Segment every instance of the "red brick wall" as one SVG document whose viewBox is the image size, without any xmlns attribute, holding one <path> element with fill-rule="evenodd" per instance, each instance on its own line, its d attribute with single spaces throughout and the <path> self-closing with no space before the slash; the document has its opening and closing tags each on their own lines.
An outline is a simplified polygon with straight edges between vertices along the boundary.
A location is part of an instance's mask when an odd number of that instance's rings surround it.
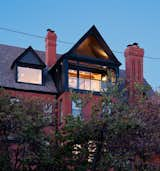
<svg viewBox="0 0 160 171">
<path fill-rule="evenodd" d="M 54 106 L 55 108 L 56 97 L 55 95 L 47 94 L 36 93 L 30 92 L 19 91 L 13 90 L 7 90 L 9 89 L 5 90 L 11 97 L 16 97 L 23 100 L 37 100 L 41 102 L 44 102 L 44 104 L 52 104 L 52 118 L 54 118 L 55 111 Z M 45 127 L 44 130 L 46 134 L 52 134 L 53 128 L 52 126 L 47 126 L 49 127 Z"/>
<path fill-rule="evenodd" d="M 8 94 L 14 97 L 15 97 L 26 100 L 36 100 L 36 99 L 41 101 L 41 100 L 47 103 L 52 103 L 52 105 L 55 101 L 56 97 L 57 96 L 49 94 L 45 94 L 30 92 L 21 91 L 13 90 L 7 90 L 9 89 L 5 90 Z"/>
<path fill-rule="evenodd" d="M 65 116 L 66 116 L 70 114 L 71 114 L 72 109 L 71 102 L 71 94 L 69 92 L 65 92 L 59 96 L 58 99 L 58 123 L 62 123 Z M 62 106 L 60 108 L 60 102 L 62 102 Z M 61 115 L 62 113 L 62 117 Z"/>
<path fill-rule="evenodd" d="M 60 101 L 62 101 L 62 111 L 63 117 L 61 118 L 65 118 L 65 116 L 70 115 L 72 112 L 72 100 L 71 93 L 69 92 L 64 92 L 60 97 L 59 95 L 58 102 L 58 120 L 60 124 Z M 92 112 L 92 108 L 96 103 L 97 105 L 100 98 L 100 96 L 92 95 L 89 99 L 88 96 L 88 94 L 79 94 L 79 95 L 83 101 L 83 99 L 86 100 L 88 98 L 87 102 L 88 101 L 82 110 L 84 119 L 87 120 L 90 118 Z"/>
</svg>

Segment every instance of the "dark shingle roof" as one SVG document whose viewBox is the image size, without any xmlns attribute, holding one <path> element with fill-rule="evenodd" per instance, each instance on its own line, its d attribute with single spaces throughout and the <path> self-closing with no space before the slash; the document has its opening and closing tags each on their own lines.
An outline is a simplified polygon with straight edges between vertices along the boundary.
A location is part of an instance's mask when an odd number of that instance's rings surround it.
<svg viewBox="0 0 160 171">
<path fill-rule="evenodd" d="M 25 48 L 23 48 L 12 46 L 4 45 L 0 44 L 0 85 L 1 87 L 18 89 L 19 90 L 34 91 L 48 93 L 57 93 L 57 91 L 54 83 L 51 77 L 48 73 L 48 68 L 45 68 L 45 74 L 44 72 L 45 78 L 45 84 L 43 85 L 37 85 L 22 83 L 17 83 L 16 80 L 16 76 L 14 70 L 11 69 L 11 66 L 13 62 L 19 55 L 25 51 Z M 39 56 L 42 61 L 45 61 L 45 52 L 41 51 L 35 50 L 36 52 Z M 57 59 L 59 56 L 60 55 L 57 55 Z"/>
<path fill-rule="evenodd" d="M 45 80 L 45 84 L 41 86 L 41 85 L 28 84 L 24 83 L 18 83 L 16 82 L 16 78 L 15 71 L 11 69 L 11 66 L 18 56 L 22 54 L 25 50 L 25 48 L 16 47 L 14 46 L 4 45 L 0 44 L 0 85 L 1 87 L 10 88 L 21 90 L 40 92 L 49 93 L 57 93 L 57 91 L 54 82 L 48 72 L 48 70 L 51 68 L 45 68 L 44 72 Z M 125 79 L 126 77 L 125 70 L 120 70 L 120 79 L 123 79 L 121 87 L 124 88 L 125 86 Z M 43 51 L 35 50 L 38 55 L 43 62 L 45 62 L 45 52 Z M 148 82 L 144 79 L 144 84 L 150 86 Z M 61 58 L 61 55 L 57 54 L 57 60 Z M 150 93 L 153 95 L 154 93 L 152 89 L 151 89 Z"/>
</svg>

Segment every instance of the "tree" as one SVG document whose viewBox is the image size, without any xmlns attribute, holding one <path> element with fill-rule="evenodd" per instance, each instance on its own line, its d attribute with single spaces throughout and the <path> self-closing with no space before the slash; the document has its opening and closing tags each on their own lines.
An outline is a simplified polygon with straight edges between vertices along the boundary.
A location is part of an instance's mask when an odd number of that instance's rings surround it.
<svg viewBox="0 0 160 171">
<path fill-rule="evenodd" d="M 154 157 L 159 157 L 160 127 L 160 110 L 159 103 L 154 103 L 144 92 L 145 90 L 143 86 L 137 85 L 136 86 L 138 96 L 135 96 L 136 100 L 134 105 L 129 105 L 127 99 L 127 91 L 120 88 L 119 84 L 112 86 L 108 86 L 108 88 L 102 92 L 98 102 L 93 106 L 90 120 L 85 121 L 80 117 L 74 117 L 71 115 L 65 118 L 65 123 L 63 127 L 58 129 L 54 123 L 53 135 L 47 136 L 44 132 L 44 128 L 48 125 L 48 121 L 44 120 L 43 113 L 41 106 L 42 102 L 31 102 L 25 101 L 18 103 L 11 103 L 10 98 L 4 91 L 1 92 L 0 101 L 0 151 L 2 155 L 0 155 L 0 169 L 5 171 L 10 170 L 22 171 L 27 170 L 36 170 L 41 171 L 45 170 L 50 171 L 70 171 L 74 170 L 79 171 L 87 170 L 98 171 L 98 170 L 105 171 L 114 168 L 115 171 L 126 171 L 135 170 L 139 171 L 148 170 L 150 171 L 159 169 L 158 165 L 155 166 Z M 81 96 L 73 93 L 73 98 L 76 102 L 78 100 L 77 104 L 84 107 L 89 102 L 92 95 Z M 16 145 L 16 148 L 11 148 L 11 144 Z M 11 149 L 15 151 L 12 153 Z"/>
<path fill-rule="evenodd" d="M 7 94 L 5 90 L 1 90 L 0 95 L 0 154 L 1 152 L 0 159 L 0 170 L 8 171 L 9 170 L 34 170 L 34 169 L 47 167 L 47 165 L 50 161 L 47 157 L 49 155 L 48 148 L 48 144 L 51 138 L 47 136 L 44 132 L 44 128 L 50 124 L 48 120 L 44 119 L 44 116 L 42 108 L 42 101 L 32 100 L 28 101 L 28 100 L 11 99 L 11 97 Z"/>
<path fill-rule="evenodd" d="M 71 116 L 66 119 L 66 124 L 59 132 L 57 136 L 58 142 L 58 147 L 63 151 L 63 155 L 62 159 L 64 166 L 68 166 L 67 170 L 85 170 L 89 169 L 94 171 L 97 170 L 108 170 L 113 167 L 116 170 L 132 170 L 136 169 L 141 170 L 159 170 L 159 166 L 155 165 L 154 162 L 153 157 L 159 155 L 159 151 L 160 133 L 159 129 L 160 117 L 160 110 L 159 106 L 151 101 L 143 92 L 145 91 L 145 87 L 136 84 L 136 91 L 139 96 L 135 96 L 136 102 L 132 106 L 128 104 L 126 97 L 126 90 L 119 90 L 119 84 L 114 86 L 110 86 L 106 91 L 102 92 L 102 96 L 98 106 L 96 103 L 93 109 L 92 117 L 90 120 L 85 122 L 78 117 L 74 118 Z"/>
</svg>

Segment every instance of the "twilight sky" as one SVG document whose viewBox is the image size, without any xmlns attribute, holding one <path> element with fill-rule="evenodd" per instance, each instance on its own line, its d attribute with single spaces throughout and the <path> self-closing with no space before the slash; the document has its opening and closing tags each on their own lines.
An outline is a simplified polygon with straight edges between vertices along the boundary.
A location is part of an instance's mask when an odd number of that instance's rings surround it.
<svg viewBox="0 0 160 171">
<path fill-rule="evenodd" d="M 74 43 L 79 40 L 88 29 L 94 24 L 97 28 L 107 43 L 113 51 L 116 57 L 120 60 L 122 64 L 121 68 L 125 69 L 123 52 L 127 45 L 138 41 L 140 47 L 144 48 L 145 52 L 144 63 L 144 76 L 154 89 L 158 88 L 160 85 L 160 56 L 159 52 L 160 48 L 160 0 L 133 0 L 135 1 L 127 0 L 5 0 L 1 0 L 0 7 L 0 44 L 5 44 L 23 47 L 27 48 L 30 44 L 34 49 L 45 50 L 45 43 L 43 38 L 33 37 L 1 30 L 2 27 L 27 33 L 39 35 L 45 37 L 47 28 L 50 28 L 56 31 L 58 37 L 57 48 L 57 53 L 62 53 L 71 48 Z M 62 41 L 69 42 L 71 43 L 62 43 Z M 116 53 L 121 52 L 123 53 Z"/>
</svg>

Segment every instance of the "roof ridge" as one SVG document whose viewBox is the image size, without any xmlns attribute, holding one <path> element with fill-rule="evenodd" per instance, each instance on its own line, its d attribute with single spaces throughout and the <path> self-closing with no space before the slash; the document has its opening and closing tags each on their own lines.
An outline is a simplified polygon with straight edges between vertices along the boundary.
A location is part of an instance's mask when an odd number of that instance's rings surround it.
<svg viewBox="0 0 160 171">
<path fill-rule="evenodd" d="M 24 50 L 28 48 L 30 46 L 37 52 L 44 53 L 45 53 L 45 50 L 41 50 L 33 48 L 31 45 L 27 46 L 26 48 L 24 47 L 20 47 L 12 45 L 5 44 L 1 44 L 0 42 L 0 46 L 5 46 L 15 48 L 23 49 Z M 60 53 L 56 53 L 56 55 L 63 55 Z"/>
<path fill-rule="evenodd" d="M 15 45 L 2 44 L 0 42 L 0 46 L 6 46 L 14 48 L 24 49 L 24 50 L 28 48 L 30 46 L 32 45 L 28 45 L 27 48 L 25 47 L 13 46 Z M 45 51 L 37 49 L 36 49 L 32 47 L 35 51 L 42 52 L 44 53 Z"/>
</svg>

